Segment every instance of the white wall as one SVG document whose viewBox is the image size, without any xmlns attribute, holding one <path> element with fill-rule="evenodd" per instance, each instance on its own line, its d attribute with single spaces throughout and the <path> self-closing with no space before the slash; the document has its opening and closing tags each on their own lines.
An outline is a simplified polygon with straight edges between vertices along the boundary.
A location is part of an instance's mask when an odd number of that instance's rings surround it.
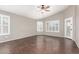
<svg viewBox="0 0 79 59">
<path fill-rule="evenodd" d="M 9 40 L 14 40 L 26 37 L 32 36 L 36 34 L 36 21 L 25 17 L 13 14 L 8 12 L 2 11 L 0 9 L 0 14 L 9 15 L 10 17 L 11 26 L 9 27 L 11 27 L 10 31 L 11 31 L 10 35 L 8 35 L 0 36 L 0 44 L 2 42 L 11 41 Z"/>
<path fill-rule="evenodd" d="M 79 48 L 79 6 L 76 6 L 76 12 L 75 10 L 76 14 L 76 43 Z"/>
</svg>

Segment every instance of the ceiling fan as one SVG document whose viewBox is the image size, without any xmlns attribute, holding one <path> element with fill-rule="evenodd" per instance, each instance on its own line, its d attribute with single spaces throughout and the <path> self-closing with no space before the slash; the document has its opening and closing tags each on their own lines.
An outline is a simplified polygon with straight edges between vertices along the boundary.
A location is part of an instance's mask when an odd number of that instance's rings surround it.
<svg viewBox="0 0 79 59">
<path fill-rule="evenodd" d="M 50 10 L 49 11 L 50 6 L 48 5 L 41 5 L 37 7 L 41 9 L 41 11 L 42 11 L 49 12 Z M 42 12 L 42 13 L 43 13 L 44 12 Z"/>
</svg>

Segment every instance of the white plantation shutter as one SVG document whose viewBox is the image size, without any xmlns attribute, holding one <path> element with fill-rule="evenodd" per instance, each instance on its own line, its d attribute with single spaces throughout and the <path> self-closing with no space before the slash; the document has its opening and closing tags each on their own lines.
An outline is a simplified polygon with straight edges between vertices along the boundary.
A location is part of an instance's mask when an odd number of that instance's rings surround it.
<svg viewBox="0 0 79 59">
<path fill-rule="evenodd" d="M 2 15 L 0 13 L 0 35 L 6 35 L 10 34 L 10 16 Z"/>
</svg>

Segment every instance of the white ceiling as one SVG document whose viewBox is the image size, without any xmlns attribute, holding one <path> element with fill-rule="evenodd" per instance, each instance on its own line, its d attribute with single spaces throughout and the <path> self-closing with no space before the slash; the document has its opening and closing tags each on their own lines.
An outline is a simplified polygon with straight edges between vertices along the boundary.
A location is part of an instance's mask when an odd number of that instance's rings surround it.
<svg viewBox="0 0 79 59">
<path fill-rule="evenodd" d="M 36 19 L 41 19 L 47 17 L 51 15 L 53 15 L 67 8 L 69 6 L 67 5 L 51 5 L 50 10 L 49 8 L 50 12 L 41 13 L 40 9 L 36 7 L 38 6 L 36 5 L 0 5 L 0 10 L 9 11 L 7 12 L 15 13 L 15 14 L 24 16 L 29 18 Z"/>
</svg>

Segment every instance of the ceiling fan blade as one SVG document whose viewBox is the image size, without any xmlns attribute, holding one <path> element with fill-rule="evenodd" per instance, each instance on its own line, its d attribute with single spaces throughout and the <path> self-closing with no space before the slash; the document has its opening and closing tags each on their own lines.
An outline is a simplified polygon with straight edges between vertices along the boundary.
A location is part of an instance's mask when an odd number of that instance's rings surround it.
<svg viewBox="0 0 79 59">
<path fill-rule="evenodd" d="M 44 10 L 47 11 L 51 11 L 49 10 Z"/>
<path fill-rule="evenodd" d="M 50 6 L 45 7 L 48 8 L 50 8 Z"/>
</svg>

